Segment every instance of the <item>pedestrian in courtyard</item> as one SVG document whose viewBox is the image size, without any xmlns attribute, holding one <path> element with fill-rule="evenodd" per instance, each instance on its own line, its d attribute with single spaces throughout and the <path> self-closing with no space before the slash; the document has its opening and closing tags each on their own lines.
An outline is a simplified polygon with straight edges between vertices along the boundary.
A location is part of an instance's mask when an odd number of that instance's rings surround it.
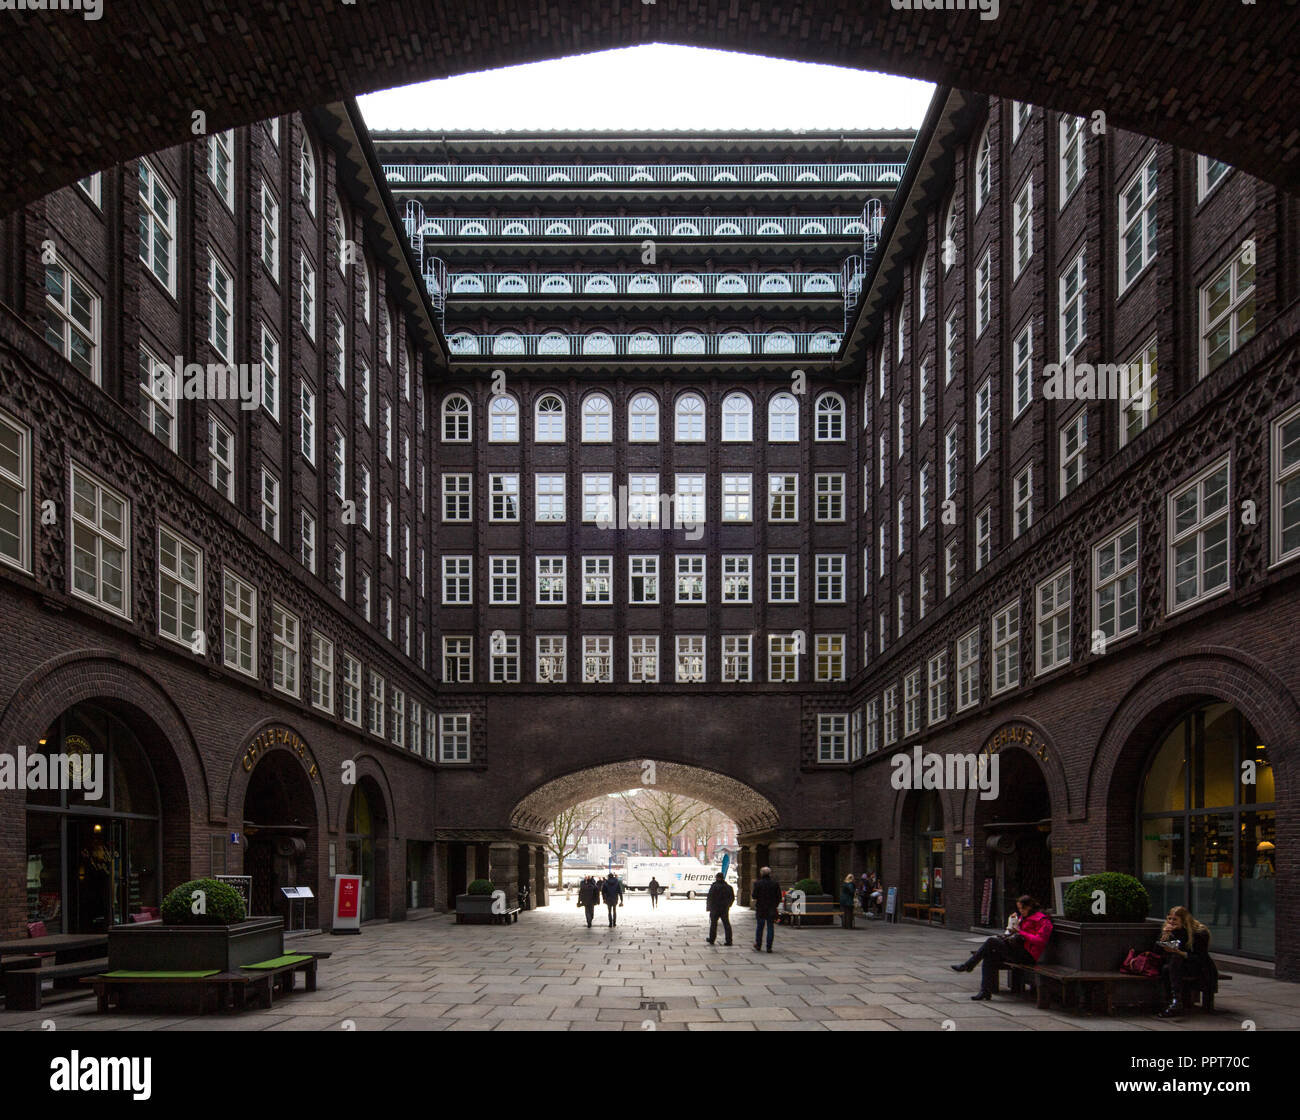
<svg viewBox="0 0 1300 1120">
<path fill-rule="evenodd" d="M 987 938 L 981 947 L 962 964 L 950 966 L 956 972 L 972 972 L 976 964 L 982 964 L 982 979 L 980 991 L 970 998 L 974 1000 L 989 1000 L 996 985 L 998 969 L 1007 963 L 1032 965 L 1039 960 L 1049 941 L 1053 928 L 1052 923 L 1031 896 L 1023 895 L 1016 902 L 1020 920 L 1017 932 Z"/>
<path fill-rule="evenodd" d="M 591 928 L 594 918 L 594 911 L 599 896 L 599 892 L 593 877 L 587 876 L 581 882 L 578 893 L 578 905 L 586 910 L 587 927 Z"/>
<path fill-rule="evenodd" d="M 1176 906 L 1169 911 L 1155 947 L 1161 962 L 1159 984 L 1162 997 L 1166 1005 L 1158 1014 L 1165 1019 L 1183 1014 L 1182 994 L 1185 982 L 1191 982 L 1203 989 L 1205 1009 L 1210 1012 L 1213 1008 L 1213 995 L 1217 988 L 1217 968 L 1209 954 L 1210 929 L 1192 916 L 1185 906 Z"/>
<path fill-rule="evenodd" d="M 623 888 L 621 882 L 611 871 L 601 887 L 601 893 L 608 910 L 609 926 L 614 927 L 617 923 L 617 907 L 622 905 L 623 895 Z"/>
<path fill-rule="evenodd" d="M 760 869 L 760 878 L 754 882 L 751 891 L 752 903 L 756 919 L 754 950 L 759 952 L 762 948 L 764 929 L 766 925 L 766 951 L 772 953 L 775 926 L 783 892 L 778 882 L 773 878 L 770 866 Z"/>
<path fill-rule="evenodd" d="M 660 885 L 653 876 L 648 885 L 648 890 L 652 905 L 652 908 L 657 908 L 657 902 L 661 889 Z"/>
<path fill-rule="evenodd" d="M 856 891 L 854 878 L 850 872 L 845 878 L 842 884 L 840 894 L 840 903 L 843 917 L 842 922 L 842 928 L 849 929 L 854 929 L 854 912 Z"/>
<path fill-rule="evenodd" d="M 724 945 L 729 946 L 733 944 L 731 924 L 729 918 L 729 910 L 735 900 L 734 890 L 726 881 L 722 872 L 718 872 L 707 894 L 706 907 L 710 920 L 708 940 L 711 945 L 715 943 L 718 923 L 722 923 L 725 938 Z"/>
</svg>

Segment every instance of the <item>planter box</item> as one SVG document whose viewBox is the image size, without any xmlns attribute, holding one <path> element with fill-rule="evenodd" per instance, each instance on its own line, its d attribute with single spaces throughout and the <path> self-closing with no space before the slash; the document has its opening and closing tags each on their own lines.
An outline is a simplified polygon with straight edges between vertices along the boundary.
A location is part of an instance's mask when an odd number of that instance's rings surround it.
<svg viewBox="0 0 1300 1120">
<path fill-rule="evenodd" d="M 804 913 L 796 915 L 791 910 L 783 912 L 792 923 L 796 920 L 799 926 L 809 925 L 814 926 L 823 925 L 832 926 L 841 909 L 833 896 L 825 894 L 807 895 L 804 899 Z"/>
<path fill-rule="evenodd" d="M 1086 971 L 1117 971 L 1131 948 L 1140 952 L 1150 950 L 1159 936 L 1160 926 L 1147 923 L 1086 923 L 1053 918 L 1053 934 L 1040 963 L 1061 965 Z"/>
<path fill-rule="evenodd" d="M 108 933 L 108 971 L 120 970 L 171 971 L 217 970 L 227 972 L 237 971 L 240 966 L 274 958 L 284 953 L 283 919 L 278 917 L 259 917 L 232 925 L 196 926 L 153 923 L 113 926 Z"/>
<path fill-rule="evenodd" d="M 492 895 L 480 895 L 458 894 L 456 898 L 455 910 L 457 917 L 457 922 L 463 924 L 488 924 L 494 922 L 497 916 L 493 914 L 492 908 L 494 900 Z"/>
</svg>

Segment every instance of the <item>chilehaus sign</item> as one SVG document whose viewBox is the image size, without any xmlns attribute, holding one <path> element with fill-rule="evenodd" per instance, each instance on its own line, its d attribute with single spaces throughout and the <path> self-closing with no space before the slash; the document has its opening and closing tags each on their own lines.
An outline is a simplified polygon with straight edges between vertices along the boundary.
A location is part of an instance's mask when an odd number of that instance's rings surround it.
<svg viewBox="0 0 1300 1120">
<path fill-rule="evenodd" d="M 1009 744 L 1020 744 L 1027 750 L 1031 751 L 1040 762 L 1046 762 L 1049 753 L 1048 742 L 1038 730 L 1021 723 L 1014 723 L 1002 727 L 988 739 L 981 750 L 981 754 L 991 756 L 998 753 Z"/>
<path fill-rule="evenodd" d="M 318 768 L 305 743 L 300 736 L 288 728 L 280 727 L 268 727 L 252 739 L 242 758 L 242 764 L 245 772 L 251 772 L 261 755 L 276 747 L 285 747 L 298 756 L 305 768 L 308 776 L 313 782 L 319 782 L 319 773 Z"/>
</svg>

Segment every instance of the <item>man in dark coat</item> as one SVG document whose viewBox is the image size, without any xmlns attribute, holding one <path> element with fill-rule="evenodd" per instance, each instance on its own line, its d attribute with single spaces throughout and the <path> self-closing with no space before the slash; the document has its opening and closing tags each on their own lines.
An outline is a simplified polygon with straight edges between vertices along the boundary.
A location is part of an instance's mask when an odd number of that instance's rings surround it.
<svg viewBox="0 0 1300 1120">
<path fill-rule="evenodd" d="M 729 919 L 729 910 L 735 899 L 734 889 L 726 882 L 722 872 L 718 872 L 707 894 L 706 906 L 710 919 L 708 943 L 712 945 L 716 940 L 717 926 L 720 920 L 724 930 L 726 947 L 732 945 L 732 931 Z"/>
<path fill-rule="evenodd" d="M 756 925 L 754 951 L 761 951 L 764 929 L 766 924 L 766 951 L 772 953 L 775 926 L 782 895 L 781 887 L 777 881 L 773 879 L 770 867 L 763 867 L 760 871 L 760 878 L 754 882 L 751 892 L 752 904 L 756 918 Z"/>
<path fill-rule="evenodd" d="M 657 908 L 657 900 L 661 890 L 660 885 L 653 876 L 648 885 L 648 891 L 652 904 L 652 908 Z"/>
<path fill-rule="evenodd" d="M 594 910 L 599 897 L 599 892 L 593 876 L 586 876 L 582 881 L 579 888 L 578 897 L 579 905 L 585 909 L 588 929 L 592 927 L 594 916 Z"/>
<path fill-rule="evenodd" d="M 617 907 L 622 904 L 623 890 L 621 882 L 611 871 L 601 886 L 601 893 L 608 910 L 609 924 L 613 928 L 617 923 Z"/>
</svg>

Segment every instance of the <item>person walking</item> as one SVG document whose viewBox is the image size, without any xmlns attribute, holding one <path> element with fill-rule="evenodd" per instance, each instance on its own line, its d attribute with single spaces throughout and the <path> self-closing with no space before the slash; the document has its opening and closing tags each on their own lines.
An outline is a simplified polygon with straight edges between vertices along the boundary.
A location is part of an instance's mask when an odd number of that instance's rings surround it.
<svg viewBox="0 0 1300 1120">
<path fill-rule="evenodd" d="M 1004 963 L 1033 964 L 1039 960 L 1051 937 L 1053 926 L 1051 921 L 1041 910 L 1037 902 L 1030 895 L 1023 895 L 1016 902 L 1019 920 L 1016 932 L 987 938 L 981 947 L 962 964 L 949 966 L 956 972 L 972 972 L 976 964 L 982 964 L 982 977 L 980 990 L 971 1000 L 990 1000 L 997 983 L 998 970 Z"/>
<path fill-rule="evenodd" d="M 854 929 L 854 912 L 856 891 L 854 877 L 850 874 L 845 877 L 842 884 L 840 894 L 840 902 L 842 913 L 842 928 L 849 929 Z"/>
<path fill-rule="evenodd" d="M 718 922 L 722 924 L 725 938 L 724 945 L 729 947 L 733 944 L 731 924 L 729 918 L 729 910 L 735 900 L 734 890 L 726 881 L 722 872 L 718 872 L 706 898 L 706 908 L 710 918 L 709 933 L 707 940 L 710 945 L 715 944 Z"/>
<path fill-rule="evenodd" d="M 648 890 L 652 905 L 652 908 L 657 908 L 657 902 L 661 889 L 656 878 L 652 877 L 648 885 Z"/>
<path fill-rule="evenodd" d="M 611 871 L 599 890 L 607 907 L 610 928 L 617 925 L 617 909 L 622 903 L 624 891 L 621 882 Z"/>
<path fill-rule="evenodd" d="M 782 896 L 781 886 L 773 879 L 770 867 L 763 867 L 760 871 L 760 878 L 754 882 L 751 891 L 752 903 L 756 919 L 754 950 L 761 951 L 764 929 L 766 925 L 766 951 L 772 953 L 775 925 Z"/>
<path fill-rule="evenodd" d="M 578 892 L 578 905 L 586 910 L 587 927 L 592 928 L 595 908 L 599 894 L 594 879 L 590 876 L 586 876 L 581 882 Z"/>
</svg>

